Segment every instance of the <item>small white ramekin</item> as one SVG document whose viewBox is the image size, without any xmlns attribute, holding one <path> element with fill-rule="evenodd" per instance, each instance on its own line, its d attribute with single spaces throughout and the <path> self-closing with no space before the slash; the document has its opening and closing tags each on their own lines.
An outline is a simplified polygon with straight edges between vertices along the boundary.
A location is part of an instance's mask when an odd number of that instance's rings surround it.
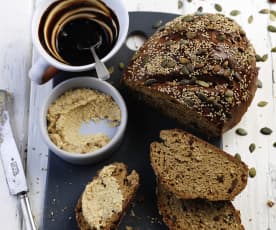
<svg viewBox="0 0 276 230">
<path fill-rule="evenodd" d="M 42 137 L 48 146 L 50 150 L 54 153 L 59 157 L 68 162 L 74 164 L 86 164 L 95 163 L 100 161 L 110 156 L 116 149 L 120 144 L 123 138 L 127 123 L 127 117 L 128 117 L 126 105 L 122 97 L 116 88 L 107 82 L 98 79 L 93 77 L 75 77 L 75 78 L 67 80 L 63 82 L 54 88 L 49 96 L 42 105 L 41 109 L 40 118 L 40 123 L 41 133 Z M 119 107 L 121 112 L 121 120 L 120 124 L 117 128 L 116 132 L 109 143 L 100 149 L 93 152 L 85 153 L 71 153 L 63 150 L 56 146 L 51 140 L 48 134 L 47 127 L 47 117 L 48 107 L 60 96 L 67 91 L 76 88 L 89 88 L 94 89 L 112 96 L 112 97 Z"/>
</svg>

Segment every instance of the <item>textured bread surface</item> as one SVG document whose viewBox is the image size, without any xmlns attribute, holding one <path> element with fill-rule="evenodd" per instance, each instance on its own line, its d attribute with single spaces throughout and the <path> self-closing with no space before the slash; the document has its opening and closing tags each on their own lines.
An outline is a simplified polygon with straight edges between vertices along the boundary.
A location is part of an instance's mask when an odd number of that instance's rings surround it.
<svg viewBox="0 0 276 230">
<path fill-rule="evenodd" d="M 224 200 L 231 200 L 244 189 L 247 183 L 248 173 L 248 169 L 246 165 L 238 159 L 228 154 L 216 147 L 184 131 L 175 129 L 173 130 L 162 130 L 160 133 L 161 142 L 153 142 L 150 146 L 150 152 L 151 164 L 155 173 L 161 184 L 165 186 L 170 191 L 174 193 L 177 197 L 185 199 L 193 199 L 200 198 L 213 201 Z"/>
<path fill-rule="evenodd" d="M 199 199 L 189 200 L 179 199 L 172 193 L 168 191 L 162 186 L 159 183 L 157 190 L 158 209 L 163 218 L 164 223 L 167 225 L 170 230 L 243 230 L 244 228 L 241 223 L 240 215 L 239 211 L 236 211 L 234 207 L 230 201 L 212 201 L 214 202 Z"/>
<path fill-rule="evenodd" d="M 249 106 L 256 92 L 257 73 L 255 51 L 241 27 L 234 21 L 220 14 L 197 14 L 178 17 L 171 21 L 149 38 L 146 42 L 133 57 L 123 75 L 122 82 L 132 93 L 169 116 L 174 118 L 188 127 L 198 131 L 210 137 L 219 136 L 239 122 Z"/>
<path fill-rule="evenodd" d="M 104 168 L 99 171 L 97 176 L 89 183 L 87 184 L 85 189 L 78 201 L 75 211 L 78 225 L 81 230 L 107 230 L 116 229 L 128 205 L 134 196 L 139 186 L 139 176 L 137 172 L 133 170 L 128 176 L 128 174 L 126 165 L 122 163 L 114 163 L 104 167 Z"/>
</svg>

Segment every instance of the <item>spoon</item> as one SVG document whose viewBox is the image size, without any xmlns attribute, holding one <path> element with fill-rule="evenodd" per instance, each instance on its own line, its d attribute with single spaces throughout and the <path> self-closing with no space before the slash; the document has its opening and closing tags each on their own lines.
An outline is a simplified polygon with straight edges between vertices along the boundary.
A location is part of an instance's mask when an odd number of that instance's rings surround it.
<svg viewBox="0 0 276 230">
<path fill-rule="evenodd" d="M 95 67 L 97 75 L 100 80 L 107 80 L 110 78 L 110 74 L 104 63 L 100 60 L 95 50 L 95 48 L 98 48 L 102 43 L 102 36 L 99 36 L 99 39 L 95 44 L 91 45 L 85 45 L 84 43 L 80 42 L 77 44 L 77 49 L 82 50 L 88 50 L 88 48 L 91 52 L 95 61 Z"/>
</svg>

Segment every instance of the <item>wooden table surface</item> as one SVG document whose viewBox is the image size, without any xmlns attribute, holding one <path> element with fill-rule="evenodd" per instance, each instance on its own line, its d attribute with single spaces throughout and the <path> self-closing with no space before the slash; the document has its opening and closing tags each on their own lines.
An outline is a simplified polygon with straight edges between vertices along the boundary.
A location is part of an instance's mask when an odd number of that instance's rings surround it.
<svg viewBox="0 0 276 230">
<path fill-rule="evenodd" d="M 276 147 L 272 147 L 276 140 L 276 119 L 275 78 L 274 74 L 276 53 L 271 53 L 271 48 L 276 46 L 276 33 L 268 32 L 267 25 L 276 25 L 276 16 L 258 13 L 262 9 L 276 9 L 276 4 L 270 4 L 264 0 L 194 0 L 190 1 L 166 0 L 124 0 L 129 11 L 156 11 L 183 14 L 195 12 L 201 5 L 204 12 L 216 12 L 214 5 L 218 2 L 222 7 L 222 13 L 234 19 L 243 27 L 256 50 L 261 56 L 267 54 L 269 58 L 264 62 L 257 62 L 260 68 L 259 77 L 263 86 L 257 90 L 256 96 L 248 111 L 238 125 L 223 135 L 223 149 L 232 154 L 239 153 L 242 159 L 251 167 L 255 167 L 257 171 L 256 178 L 249 178 L 247 187 L 234 201 L 236 208 L 240 210 L 243 224 L 247 230 L 276 230 L 276 205 L 272 207 L 267 206 L 268 201 L 276 202 Z M 34 216 L 38 226 L 41 226 L 43 211 L 43 202 L 46 178 L 48 150 L 40 136 L 38 125 L 39 110 L 43 99 L 47 96 L 51 89 L 51 82 L 41 86 L 31 83 L 28 78 L 28 71 L 32 62 L 38 57 L 32 46 L 30 28 L 32 15 L 39 1 L 35 0 L 14 0 L 12 1 L 2 1 L 0 17 L 0 29 L 1 33 L 0 40 L 0 88 L 8 90 L 14 97 L 13 116 L 16 141 L 24 162 L 30 191 L 29 195 Z M 16 198 L 9 195 L 2 167 L 0 163 L 0 217 L 1 229 L 10 230 L 22 229 L 21 212 Z M 240 127 L 246 129 L 249 135 L 243 137 L 236 135 L 235 130 Z M 268 136 L 262 135 L 259 130 L 263 127 L 270 127 L 274 132 Z M 231 10 L 238 10 L 242 13 L 236 17 L 230 15 Z M 256 150 L 251 154 L 248 147 L 253 142 L 256 146 Z M 265 107 L 260 107 L 256 104 L 261 101 L 269 102 Z M 249 24 L 248 19 L 252 14 L 253 22 Z"/>
</svg>

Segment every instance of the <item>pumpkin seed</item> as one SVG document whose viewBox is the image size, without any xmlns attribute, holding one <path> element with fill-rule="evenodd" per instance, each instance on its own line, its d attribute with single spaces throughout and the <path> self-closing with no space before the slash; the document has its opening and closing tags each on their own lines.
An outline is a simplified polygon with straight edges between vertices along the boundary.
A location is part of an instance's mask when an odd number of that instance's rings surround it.
<svg viewBox="0 0 276 230">
<path fill-rule="evenodd" d="M 153 29 L 157 29 L 162 25 L 163 21 L 161 20 L 159 20 L 155 22 L 152 26 Z"/>
<path fill-rule="evenodd" d="M 271 13 L 269 17 L 271 21 L 275 21 L 276 19 L 276 17 L 272 14 Z"/>
<path fill-rule="evenodd" d="M 256 150 L 256 145 L 253 143 L 252 142 L 249 146 L 249 149 L 250 153 L 254 152 L 255 148 Z"/>
<path fill-rule="evenodd" d="M 222 6 L 221 5 L 216 3 L 214 6 L 215 10 L 219 12 L 223 11 L 222 10 Z"/>
<path fill-rule="evenodd" d="M 239 160 L 241 160 L 241 155 L 238 153 L 236 153 L 234 157 L 238 159 Z"/>
<path fill-rule="evenodd" d="M 256 169 L 253 167 L 249 169 L 249 175 L 252 179 L 253 178 L 256 176 Z"/>
<path fill-rule="evenodd" d="M 211 96 L 208 98 L 208 102 L 214 102 L 215 101 L 215 97 Z"/>
<path fill-rule="evenodd" d="M 149 86 L 150 86 L 158 81 L 155 79 L 147 79 L 144 83 L 144 85 Z"/>
<path fill-rule="evenodd" d="M 186 76 L 189 75 L 190 72 L 189 71 L 187 67 L 185 66 L 183 66 L 180 70 L 181 73 Z"/>
<path fill-rule="evenodd" d="M 189 59 L 188 59 L 184 57 L 180 57 L 179 60 L 180 63 L 182 64 L 186 64 L 190 62 Z"/>
<path fill-rule="evenodd" d="M 256 62 L 262 62 L 263 61 L 262 57 L 258 54 L 256 54 L 255 59 L 256 57 Z"/>
<path fill-rule="evenodd" d="M 224 107 L 215 100 L 213 103 L 214 108 L 217 110 L 219 110 L 223 108 Z"/>
<path fill-rule="evenodd" d="M 232 10 L 230 13 L 231 16 L 236 16 L 240 14 L 241 12 L 238 10 Z"/>
<path fill-rule="evenodd" d="M 225 93 L 225 96 L 228 97 L 233 97 L 234 93 L 232 90 L 228 89 L 227 89 Z"/>
<path fill-rule="evenodd" d="M 121 61 L 118 65 L 119 69 L 122 70 L 125 68 L 125 64 L 122 62 Z"/>
<path fill-rule="evenodd" d="M 269 103 L 265 101 L 262 101 L 258 102 L 257 106 L 262 107 L 266 106 L 266 105 Z"/>
<path fill-rule="evenodd" d="M 273 132 L 270 128 L 266 127 L 265 127 L 261 129 L 260 132 L 265 135 L 269 135 Z"/>
<path fill-rule="evenodd" d="M 182 21 L 186 22 L 190 22 L 193 21 L 194 18 L 190 15 L 188 15 L 184 17 L 183 16 Z"/>
<path fill-rule="evenodd" d="M 188 70 L 189 70 L 190 73 L 194 71 L 194 66 L 190 63 L 189 63 L 186 65 Z"/>
<path fill-rule="evenodd" d="M 274 146 L 276 149 L 276 142 L 274 142 L 273 144 L 273 148 Z"/>
<path fill-rule="evenodd" d="M 170 68 L 171 68 L 175 67 L 176 63 L 176 61 L 171 59 L 169 59 L 167 63 L 167 67 Z"/>
<path fill-rule="evenodd" d="M 178 42 L 182 45 L 186 45 L 190 42 L 189 41 L 182 39 Z"/>
<path fill-rule="evenodd" d="M 258 79 L 257 82 L 257 88 L 262 88 L 262 84 L 261 80 Z"/>
<path fill-rule="evenodd" d="M 262 9 L 258 12 L 261 14 L 269 14 L 270 12 L 270 10 L 268 9 Z"/>
<path fill-rule="evenodd" d="M 183 6 L 183 1 L 182 0 L 178 0 L 178 9 L 181 9 Z"/>
<path fill-rule="evenodd" d="M 219 42 L 220 41 L 224 41 L 226 39 L 226 35 L 224 34 L 219 34 L 218 37 Z"/>
<path fill-rule="evenodd" d="M 276 47 L 273 47 L 271 50 L 271 52 L 276 52 Z"/>
<path fill-rule="evenodd" d="M 188 31 L 186 34 L 186 36 L 188 39 L 192 39 L 196 37 L 197 35 L 197 33 Z"/>
<path fill-rule="evenodd" d="M 197 12 L 198 12 L 202 13 L 203 11 L 203 7 L 201 5 L 199 8 L 198 6 Z"/>
<path fill-rule="evenodd" d="M 265 62 L 268 58 L 268 54 L 266 54 L 262 56 L 262 62 Z"/>
<path fill-rule="evenodd" d="M 276 11 L 274 10 L 270 10 L 270 14 L 276 17 Z"/>
<path fill-rule="evenodd" d="M 179 84 L 184 85 L 190 84 L 192 82 L 190 80 L 186 79 L 182 79 L 179 83 Z"/>
<path fill-rule="evenodd" d="M 233 100 L 233 97 L 226 97 L 225 99 L 228 103 L 232 104 Z"/>
<path fill-rule="evenodd" d="M 111 75 L 114 71 L 114 66 L 110 66 L 108 69 L 108 70 Z"/>
<path fill-rule="evenodd" d="M 268 25 L 268 27 L 267 28 L 269 32 L 271 32 L 275 33 L 276 31 L 276 27 L 272 25 Z"/>
<path fill-rule="evenodd" d="M 196 80 L 196 84 L 197 84 L 203 87 L 209 87 L 209 84 L 207 82 L 200 80 Z"/>
<path fill-rule="evenodd" d="M 192 0 L 187 0 L 188 2 L 192 2 Z"/>
<path fill-rule="evenodd" d="M 200 92 L 197 94 L 197 95 L 200 100 L 203 101 L 208 101 L 208 99 L 206 95 Z"/>
<path fill-rule="evenodd" d="M 250 15 L 248 18 L 248 23 L 251 24 L 252 23 L 254 18 L 253 19 L 253 15 Z"/>
<path fill-rule="evenodd" d="M 246 130 L 242 128 L 238 128 L 237 130 L 236 128 L 236 134 L 237 134 L 241 136 L 246 136 L 248 134 Z"/>
</svg>

